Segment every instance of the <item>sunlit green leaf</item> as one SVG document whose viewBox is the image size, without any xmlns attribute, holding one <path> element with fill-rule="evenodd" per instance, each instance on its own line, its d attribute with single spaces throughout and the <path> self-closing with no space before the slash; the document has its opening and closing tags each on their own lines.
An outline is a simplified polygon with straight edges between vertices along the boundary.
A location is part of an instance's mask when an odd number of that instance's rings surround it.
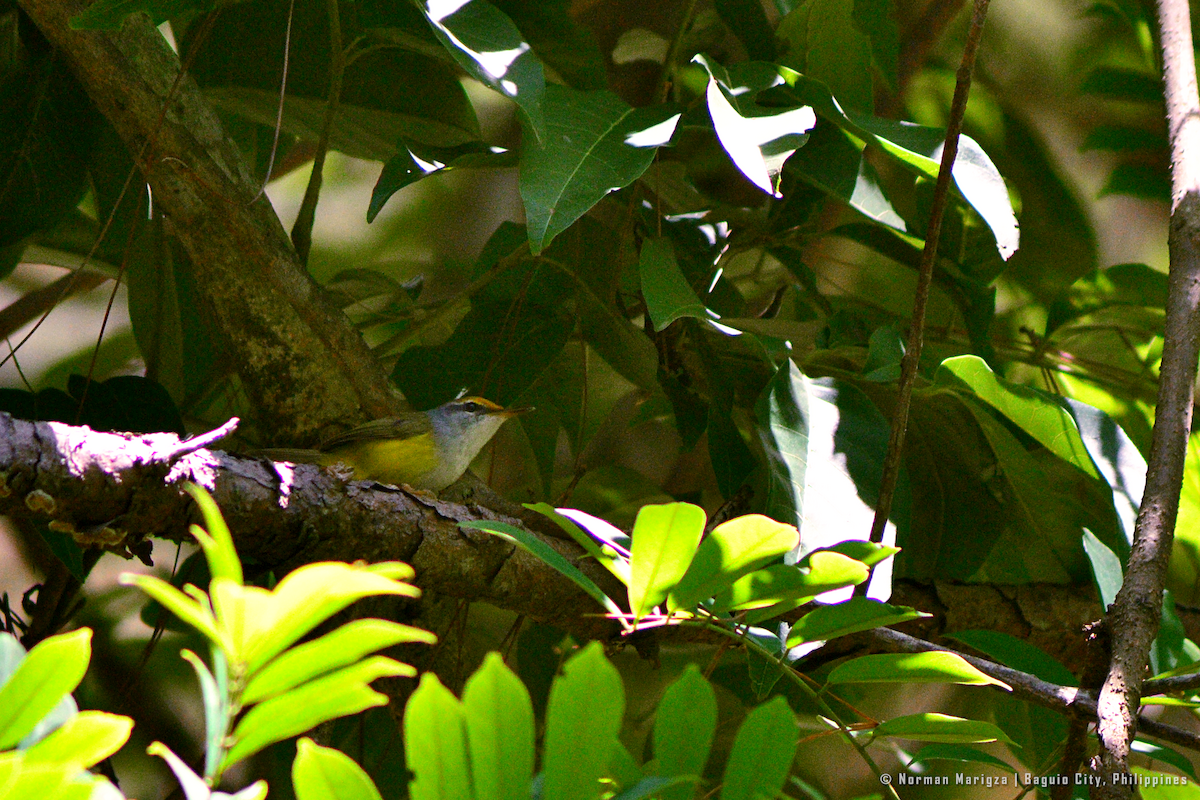
<svg viewBox="0 0 1200 800">
<path fill-rule="evenodd" d="M 75 715 L 55 731 L 32 747 L 25 751 L 26 762 L 73 766 L 77 771 L 89 768 L 118 751 L 128 739 L 133 727 L 133 720 L 128 717 L 97 711 L 82 711 Z"/>
<path fill-rule="evenodd" d="M 335 749 L 318 745 L 305 736 L 297 742 L 297 753 L 292 766 L 292 780 L 297 800 L 381 800 L 380 794 L 365 771 L 347 755 Z"/>
<path fill-rule="evenodd" d="M 611 754 L 617 742 L 625 707 L 624 689 L 620 676 L 604 655 L 600 644 L 593 641 L 564 665 L 563 675 L 556 679 L 551 689 L 546 721 L 543 763 L 544 779 L 542 789 L 544 798 L 588 798 L 598 794 L 600 779 L 606 774 Z"/>
<path fill-rule="evenodd" d="M 780 564 L 751 572 L 734 582 L 727 591 L 718 594 L 712 608 L 715 612 L 770 608 L 773 616 L 801 605 L 826 592 L 859 584 L 869 577 L 869 569 L 860 562 L 837 553 L 826 551 L 819 551 L 812 554 L 801 564 L 792 565 Z M 767 618 L 757 615 L 747 617 L 746 621 L 751 624 Z"/>
<path fill-rule="evenodd" d="M 697 55 L 694 60 L 709 73 L 706 101 L 716 134 L 727 154 L 746 178 L 764 192 L 775 197 L 783 197 L 777 187 L 777 180 L 785 161 L 807 141 L 807 133 L 815 123 L 815 115 L 812 109 L 806 106 L 781 110 L 777 108 L 760 108 L 742 97 L 748 93 L 774 85 L 772 78 L 756 80 L 765 74 L 763 70 L 750 71 L 754 67 L 726 71 L 723 67 Z"/>
<path fill-rule="evenodd" d="M 730 520 L 718 526 L 704 539 L 683 578 L 669 594 L 668 609 L 673 610 L 694 608 L 697 603 L 728 587 L 739 578 L 767 564 L 793 549 L 798 544 L 799 534 L 795 527 L 781 523 L 761 515 L 748 515 Z"/>
<path fill-rule="evenodd" d="M 918 653 L 882 654 L 862 656 L 839 665 L 830 673 L 828 680 L 830 684 L 851 683 L 955 683 L 967 685 L 994 685 L 1008 689 L 1006 684 L 983 673 L 971 665 L 960 656 L 944 651 Z"/>
<path fill-rule="evenodd" d="M 419 687 L 408 701 L 404 717 L 405 754 L 408 767 L 415 775 L 408 788 L 412 800 L 452 800 L 472 798 L 471 782 L 464 713 L 460 702 L 430 671 L 422 676 Z"/>
<path fill-rule="evenodd" d="M 707 762 L 717 722 L 717 705 L 714 691 L 694 664 L 690 664 L 679 679 L 674 682 L 664 694 L 657 709 L 653 736 L 655 757 L 658 763 L 659 774 L 666 776 L 702 775 Z M 664 800 L 685 800 L 695 793 L 689 786 L 663 791 Z"/>
<path fill-rule="evenodd" d="M 945 743 L 980 743 L 998 741 L 1008 744 L 1013 743 L 999 727 L 987 722 L 965 719 L 938 713 L 922 713 L 888 719 L 873 730 L 876 738 L 888 736 L 921 741 Z"/>
<path fill-rule="evenodd" d="M 819 607 L 807 614 L 795 623 L 788 638 L 788 648 L 793 647 L 805 642 L 833 639 L 840 636 L 906 621 L 930 615 L 909 607 L 895 606 L 864 597 L 854 597 L 842 603 Z"/>
<path fill-rule="evenodd" d="M 633 529 L 630 565 L 629 599 L 635 621 L 663 602 L 688 569 L 704 530 L 706 515 L 700 507 L 685 503 L 645 506 L 639 512 Z"/>
<path fill-rule="evenodd" d="M 510 18 L 494 6 L 481 0 L 428 0 L 421 3 L 422 9 L 437 35 L 451 55 L 469 74 L 515 102 L 539 135 L 545 123 L 543 115 L 543 96 L 547 89 L 542 65 Z"/>
<path fill-rule="evenodd" d="M 64 696 L 72 692 L 82 679 L 90 660 L 92 631 L 86 627 L 75 631 L 47 638 L 27 653 L 13 674 L 0 689 L 0 750 L 12 748 L 34 729 L 38 722 L 58 705 Z"/>
<path fill-rule="evenodd" d="M 369 683 L 377 678 L 413 675 L 411 667 L 382 656 L 373 656 L 348 667 L 309 682 L 294 690 L 256 705 L 242 717 L 232 733 L 233 744 L 222 763 L 222 770 L 254 754 L 270 744 L 301 734 L 328 720 L 357 713 L 387 703 L 386 696 L 370 688 Z"/>
<path fill-rule="evenodd" d="M 211 495 L 201 487 L 189 483 L 184 487 L 201 511 L 207 530 L 192 525 L 191 531 L 204 550 L 212 576 L 225 578 L 239 584 L 243 583 L 242 569 L 233 544 L 232 535 Z"/>
<path fill-rule="evenodd" d="M 760 797 L 773 797 L 780 793 L 791 767 L 798 742 L 798 728 L 795 717 L 783 697 L 776 697 L 751 711 L 746 717 L 738 731 L 725 770 L 719 800 L 753 800 Z"/>
<path fill-rule="evenodd" d="M 534 713 L 528 690 L 505 664 L 499 654 L 494 652 L 487 655 L 482 666 L 468 679 L 463 692 L 462 704 L 470 753 L 470 762 L 475 800 L 528 800 L 533 775 L 535 730 Z"/>
<path fill-rule="evenodd" d="M 433 644 L 437 637 L 428 631 L 385 620 L 368 618 L 351 621 L 316 640 L 292 647 L 252 676 L 242 695 L 243 704 L 249 705 L 288 691 L 305 682 L 326 673 L 354 663 L 369 654 L 397 644 L 417 642 Z"/>
</svg>

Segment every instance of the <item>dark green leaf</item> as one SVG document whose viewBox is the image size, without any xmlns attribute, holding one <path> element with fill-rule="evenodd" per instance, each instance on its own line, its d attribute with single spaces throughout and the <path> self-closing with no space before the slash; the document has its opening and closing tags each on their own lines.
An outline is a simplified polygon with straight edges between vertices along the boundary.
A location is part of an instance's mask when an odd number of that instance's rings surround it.
<svg viewBox="0 0 1200 800">
<path fill-rule="evenodd" d="M 1008 763 L 978 749 L 960 744 L 931 744 L 924 747 L 914 755 L 909 764 L 924 763 L 935 760 L 948 760 L 966 763 L 979 763 L 996 767 L 1005 772 L 1014 772 L 1013 768 Z"/>
<path fill-rule="evenodd" d="M 610 92 L 580 92 L 550 84 L 546 89 L 542 108 L 545 128 L 537 142 L 526 141 L 521 158 L 521 195 L 525 205 L 531 250 L 535 255 L 610 192 L 628 186 L 650 166 L 659 147 L 671 139 L 680 115 L 672 106 L 662 106 L 634 109 Z"/>
<path fill-rule="evenodd" d="M 762 4 L 759 0 L 715 0 L 714 6 L 721 19 L 734 33 L 742 43 L 750 59 L 762 61 L 774 61 L 776 57 L 774 32 L 764 12 Z"/>
</svg>

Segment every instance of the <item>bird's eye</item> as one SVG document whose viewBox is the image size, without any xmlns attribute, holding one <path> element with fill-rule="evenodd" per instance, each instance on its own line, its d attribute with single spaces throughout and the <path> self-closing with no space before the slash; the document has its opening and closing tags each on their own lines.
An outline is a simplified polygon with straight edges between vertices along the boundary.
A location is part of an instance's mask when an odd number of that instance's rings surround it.
<svg viewBox="0 0 1200 800">
<path fill-rule="evenodd" d="M 473 401 L 466 401 L 460 406 L 463 410 L 471 413 L 475 413 L 483 410 L 483 406 L 477 402 Z"/>
</svg>

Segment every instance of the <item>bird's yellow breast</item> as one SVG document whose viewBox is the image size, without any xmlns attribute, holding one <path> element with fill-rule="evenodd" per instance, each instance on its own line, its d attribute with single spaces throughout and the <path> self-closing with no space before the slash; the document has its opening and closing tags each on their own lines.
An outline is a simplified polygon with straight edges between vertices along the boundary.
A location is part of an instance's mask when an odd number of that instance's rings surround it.
<svg viewBox="0 0 1200 800">
<path fill-rule="evenodd" d="M 403 439 L 378 439 L 350 442 L 322 455 L 320 463 L 327 466 L 343 463 L 352 468 L 356 479 L 368 479 L 396 485 L 407 484 L 416 488 L 423 488 L 422 479 L 437 468 L 438 462 L 434 438 L 431 432 Z"/>
</svg>

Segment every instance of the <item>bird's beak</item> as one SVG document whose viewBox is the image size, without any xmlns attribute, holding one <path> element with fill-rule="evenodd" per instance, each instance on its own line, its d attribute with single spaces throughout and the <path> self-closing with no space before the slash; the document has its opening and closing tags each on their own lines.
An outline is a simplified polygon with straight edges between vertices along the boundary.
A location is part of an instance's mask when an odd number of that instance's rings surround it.
<svg viewBox="0 0 1200 800">
<path fill-rule="evenodd" d="M 526 407 L 521 407 L 505 409 L 500 412 L 502 414 L 507 418 L 518 416 L 534 411 L 536 407 L 528 406 Z"/>
</svg>

